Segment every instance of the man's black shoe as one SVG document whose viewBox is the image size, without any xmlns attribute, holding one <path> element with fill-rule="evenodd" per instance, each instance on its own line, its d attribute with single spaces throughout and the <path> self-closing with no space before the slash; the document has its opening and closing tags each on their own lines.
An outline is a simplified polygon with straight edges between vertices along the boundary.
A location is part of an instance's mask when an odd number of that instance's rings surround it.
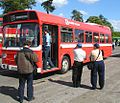
<svg viewBox="0 0 120 103">
<path fill-rule="evenodd" d="M 35 99 L 35 97 L 30 98 L 32 99 L 28 99 L 28 101 L 31 101 Z"/>
<path fill-rule="evenodd" d="M 19 103 L 23 103 L 23 100 L 19 100 L 18 99 Z"/>
<path fill-rule="evenodd" d="M 23 101 L 19 101 L 19 103 L 23 103 Z"/>
<path fill-rule="evenodd" d="M 90 88 L 93 90 L 94 90 L 97 88 L 95 87 Z"/>
<path fill-rule="evenodd" d="M 79 86 L 80 85 L 74 84 L 73 83 L 73 87 L 78 88 Z"/>
<path fill-rule="evenodd" d="M 98 88 L 101 90 L 104 88 L 102 87 Z"/>
<path fill-rule="evenodd" d="M 19 98 L 16 100 L 20 103 L 23 103 L 23 100 L 19 100 L 21 99 Z"/>
</svg>

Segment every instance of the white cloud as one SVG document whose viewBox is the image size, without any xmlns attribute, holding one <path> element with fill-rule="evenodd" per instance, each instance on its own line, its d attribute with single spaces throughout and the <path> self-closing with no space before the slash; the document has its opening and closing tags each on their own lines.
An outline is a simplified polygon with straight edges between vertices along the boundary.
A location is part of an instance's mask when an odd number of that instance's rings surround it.
<svg viewBox="0 0 120 103">
<path fill-rule="evenodd" d="M 55 5 L 57 7 L 61 7 L 67 4 L 68 4 L 68 0 L 53 0 L 53 5 Z M 48 1 L 46 0 L 36 0 L 36 2 L 41 3 L 45 1 Z"/>
<path fill-rule="evenodd" d="M 79 11 L 84 15 L 88 15 L 88 13 L 86 11 L 82 10 Z"/>
<path fill-rule="evenodd" d="M 59 16 L 64 17 L 64 14 L 62 13 L 60 13 Z"/>
<path fill-rule="evenodd" d="M 99 1 L 100 0 L 79 0 L 80 2 L 88 4 L 93 4 Z"/>
<path fill-rule="evenodd" d="M 41 3 L 45 1 L 48 1 L 46 0 L 36 0 L 36 2 Z"/>
<path fill-rule="evenodd" d="M 68 4 L 68 0 L 53 0 L 53 4 L 57 7 L 61 7 L 67 4 Z"/>
<path fill-rule="evenodd" d="M 120 20 L 109 20 L 114 28 L 115 31 L 120 31 Z"/>
</svg>

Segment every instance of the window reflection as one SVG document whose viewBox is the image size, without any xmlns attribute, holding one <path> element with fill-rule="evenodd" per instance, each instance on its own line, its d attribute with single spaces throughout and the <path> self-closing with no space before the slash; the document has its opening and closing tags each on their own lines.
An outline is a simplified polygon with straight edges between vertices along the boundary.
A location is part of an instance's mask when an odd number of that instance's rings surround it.
<svg viewBox="0 0 120 103">
<path fill-rule="evenodd" d="M 83 43 L 84 41 L 84 31 L 82 30 L 77 30 L 76 28 L 75 33 L 75 42 L 79 42 Z"/>
<path fill-rule="evenodd" d="M 86 43 L 92 43 L 92 32 L 88 31 L 85 32 L 86 38 Z"/>
<path fill-rule="evenodd" d="M 3 46 L 6 47 L 16 47 L 23 46 L 24 41 L 29 40 L 32 42 L 32 47 L 35 47 L 39 45 L 39 27 L 37 23 L 22 23 L 24 24 L 19 24 L 9 25 L 5 26 L 3 30 L 4 36 L 4 42 Z"/>
</svg>

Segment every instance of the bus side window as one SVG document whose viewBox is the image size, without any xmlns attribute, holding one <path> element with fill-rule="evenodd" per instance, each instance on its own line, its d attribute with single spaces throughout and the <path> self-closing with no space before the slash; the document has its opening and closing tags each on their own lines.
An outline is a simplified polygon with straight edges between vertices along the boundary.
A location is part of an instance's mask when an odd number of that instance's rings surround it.
<svg viewBox="0 0 120 103">
<path fill-rule="evenodd" d="M 75 42 L 79 42 L 83 43 L 84 41 L 84 30 L 80 30 L 76 29 L 75 32 Z"/>
<path fill-rule="evenodd" d="M 100 43 L 104 43 L 105 42 L 104 38 L 104 34 L 100 34 Z"/>
<path fill-rule="evenodd" d="M 95 43 L 99 42 L 99 33 L 95 33 L 94 31 L 93 36 L 93 40 Z"/>
<path fill-rule="evenodd" d="M 61 27 L 61 42 L 73 42 L 73 29 L 69 28 Z"/>
<path fill-rule="evenodd" d="M 88 31 L 86 31 L 85 34 L 86 39 L 86 43 L 92 43 L 92 32 Z"/>
<path fill-rule="evenodd" d="M 109 35 L 107 34 L 105 34 L 105 39 L 106 43 L 109 43 L 110 39 L 109 40 Z"/>
</svg>

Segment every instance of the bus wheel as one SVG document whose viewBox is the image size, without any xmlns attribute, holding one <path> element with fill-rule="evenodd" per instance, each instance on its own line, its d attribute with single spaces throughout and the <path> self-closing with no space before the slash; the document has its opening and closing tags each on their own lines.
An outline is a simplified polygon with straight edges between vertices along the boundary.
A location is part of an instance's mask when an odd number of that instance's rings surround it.
<svg viewBox="0 0 120 103">
<path fill-rule="evenodd" d="M 65 73 L 69 70 L 70 65 L 70 61 L 68 57 L 66 56 L 64 56 L 62 60 L 60 73 L 64 74 Z"/>
</svg>

